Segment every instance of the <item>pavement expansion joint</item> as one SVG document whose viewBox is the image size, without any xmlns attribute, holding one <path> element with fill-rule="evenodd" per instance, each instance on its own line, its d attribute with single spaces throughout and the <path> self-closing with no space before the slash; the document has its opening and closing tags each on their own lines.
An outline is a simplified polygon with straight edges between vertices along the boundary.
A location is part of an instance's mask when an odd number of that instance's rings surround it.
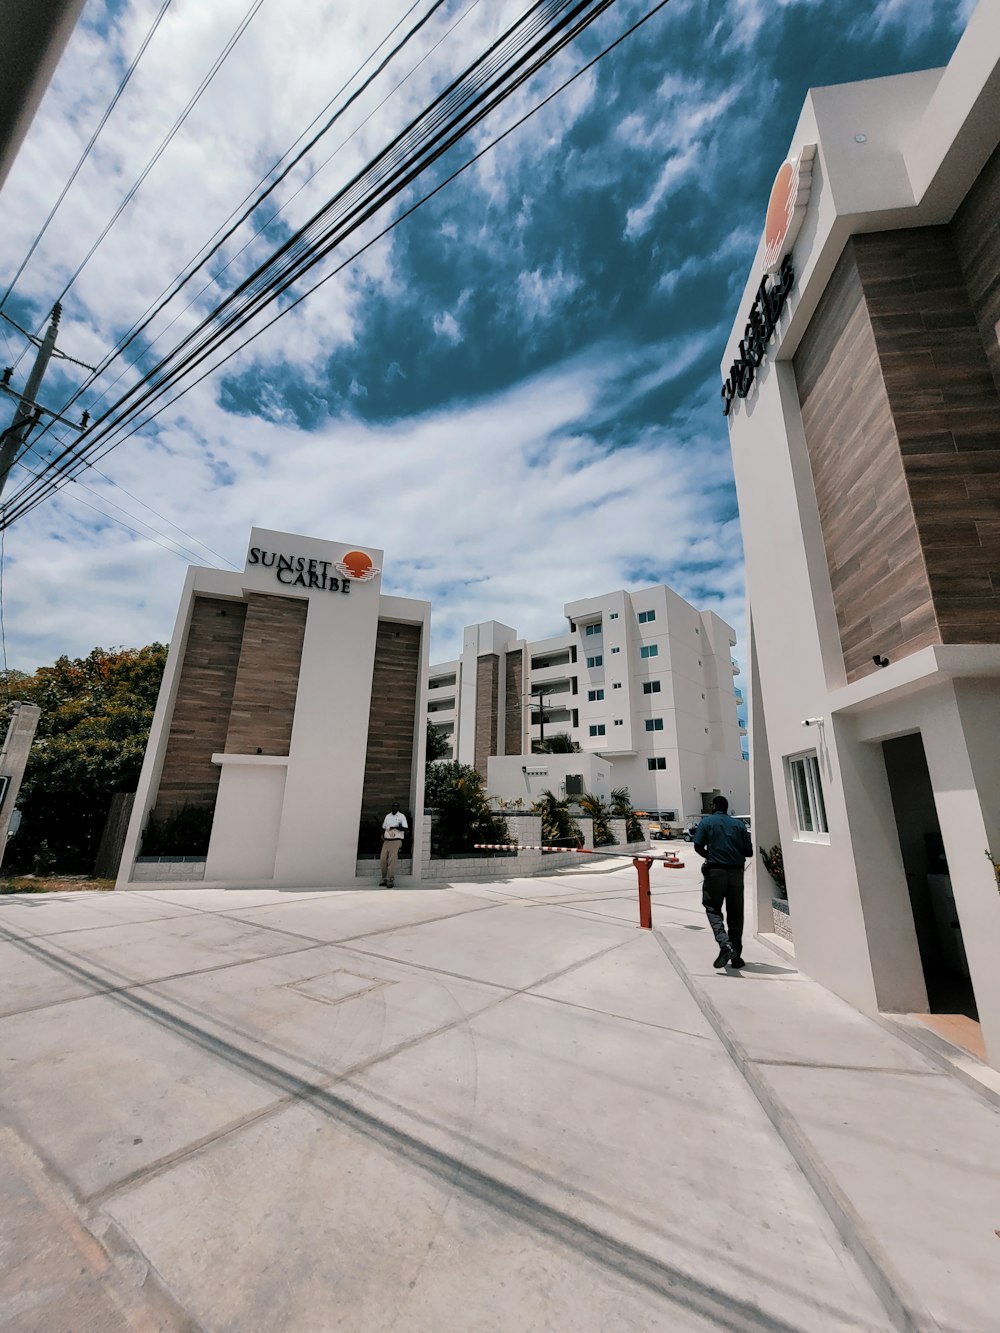
<svg viewBox="0 0 1000 1333">
<path fill-rule="evenodd" d="M 716 1034 L 816 1195 L 848 1249 L 855 1257 L 895 1326 L 907 1333 L 937 1333 L 940 1327 L 893 1264 L 840 1187 L 815 1147 L 774 1091 L 762 1072 L 763 1062 L 754 1060 L 739 1041 L 715 1005 L 698 983 L 706 978 L 695 979 L 663 932 L 654 929 L 654 937 Z"/>
</svg>

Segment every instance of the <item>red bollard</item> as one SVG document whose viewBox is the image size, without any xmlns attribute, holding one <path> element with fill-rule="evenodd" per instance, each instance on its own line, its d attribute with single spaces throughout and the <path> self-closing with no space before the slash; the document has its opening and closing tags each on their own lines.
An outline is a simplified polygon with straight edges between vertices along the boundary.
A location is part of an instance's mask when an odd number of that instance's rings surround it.
<svg viewBox="0 0 1000 1333">
<path fill-rule="evenodd" d="M 633 864 L 637 870 L 638 878 L 639 906 L 639 923 L 641 928 L 652 929 L 650 878 L 650 868 L 653 862 L 653 858 L 641 857 L 634 857 Z"/>
</svg>

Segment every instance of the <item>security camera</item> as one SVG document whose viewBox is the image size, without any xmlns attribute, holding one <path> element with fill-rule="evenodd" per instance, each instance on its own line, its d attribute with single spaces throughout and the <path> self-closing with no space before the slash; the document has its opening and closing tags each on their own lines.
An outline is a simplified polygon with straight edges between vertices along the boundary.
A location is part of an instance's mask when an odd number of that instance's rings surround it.
<svg viewBox="0 0 1000 1333">
<path fill-rule="evenodd" d="M 824 719 L 820 717 L 805 718 L 801 721 L 801 725 L 805 727 L 820 725 L 823 723 Z"/>
</svg>

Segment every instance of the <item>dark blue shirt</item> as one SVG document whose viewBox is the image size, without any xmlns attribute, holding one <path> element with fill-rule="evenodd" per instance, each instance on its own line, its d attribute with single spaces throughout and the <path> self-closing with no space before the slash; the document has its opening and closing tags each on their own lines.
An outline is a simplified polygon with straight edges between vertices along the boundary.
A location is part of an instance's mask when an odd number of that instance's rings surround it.
<svg viewBox="0 0 1000 1333">
<path fill-rule="evenodd" d="M 693 840 L 695 848 L 705 859 L 707 864 L 714 866 L 743 866 L 745 859 L 753 855 L 753 844 L 745 824 L 727 813 L 717 812 L 703 818 L 696 829 Z"/>
</svg>

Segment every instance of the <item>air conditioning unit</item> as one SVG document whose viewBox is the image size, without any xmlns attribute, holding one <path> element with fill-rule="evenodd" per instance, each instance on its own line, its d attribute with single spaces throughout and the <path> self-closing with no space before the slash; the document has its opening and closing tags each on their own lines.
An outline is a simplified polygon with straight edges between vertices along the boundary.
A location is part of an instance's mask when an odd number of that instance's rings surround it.
<svg viewBox="0 0 1000 1333">
<path fill-rule="evenodd" d="M 567 774 L 565 781 L 566 796 L 577 795 L 582 795 L 584 792 L 584 781 L 582 775 Z"/>
</svg>

